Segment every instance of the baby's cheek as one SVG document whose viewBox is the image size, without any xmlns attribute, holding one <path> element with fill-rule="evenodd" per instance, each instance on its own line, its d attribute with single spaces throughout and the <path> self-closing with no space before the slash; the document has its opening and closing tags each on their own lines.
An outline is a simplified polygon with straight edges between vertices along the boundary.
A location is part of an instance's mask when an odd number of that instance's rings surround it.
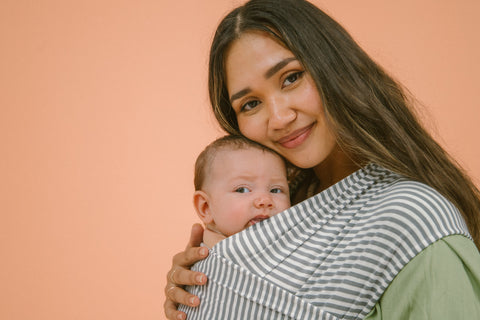
<svg viewBox="0 0 480 320">
<path fill-rule="evenodd" d="M 228 217 L 224 220 L 225 230 L 227 235 L 230 236 L 243 230 L 246 226 L 249 220 L 248 216 L 249 210 L 244 206 L 242 206 L 238 204 L 230 207 Z"/>
</svg>

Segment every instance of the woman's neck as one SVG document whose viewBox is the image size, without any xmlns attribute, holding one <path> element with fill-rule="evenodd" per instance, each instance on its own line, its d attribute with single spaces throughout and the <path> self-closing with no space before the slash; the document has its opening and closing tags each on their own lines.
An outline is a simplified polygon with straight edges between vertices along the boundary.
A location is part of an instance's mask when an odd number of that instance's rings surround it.
<svg viewBox="0 0 480 320">
<path fill-rule="evenodd" d="M 356 159 L 347 154 L 346 154 L 337 144 L 328 157 L 313 169 L 320 183 L 317 192 L 323 191 L 324 190 L 348 176 L 359 169 L 364 165 L 363 161 Z"/>
</svg>

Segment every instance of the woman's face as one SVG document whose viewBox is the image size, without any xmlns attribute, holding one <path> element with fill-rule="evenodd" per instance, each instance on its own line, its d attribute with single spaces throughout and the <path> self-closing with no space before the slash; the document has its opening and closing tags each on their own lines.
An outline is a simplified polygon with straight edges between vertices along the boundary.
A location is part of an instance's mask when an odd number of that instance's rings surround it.
<svg viewBox="0 0 480 320">
<path fill-rule="evenodd" d="M 317 166 L 326 159 L 336 145 L 335 136 L 327 124 L 321 99 L 319 93 L 313 80 L 293 54 L 266 34 L 259 32 L 247 32 L 233 42 L 226 56 L 226 71 L 227 87 L 231 103 L 237 116 L 239 128 L 243 135 L 276 151 L 298 167 L 309 168 Z"/>
</svg>

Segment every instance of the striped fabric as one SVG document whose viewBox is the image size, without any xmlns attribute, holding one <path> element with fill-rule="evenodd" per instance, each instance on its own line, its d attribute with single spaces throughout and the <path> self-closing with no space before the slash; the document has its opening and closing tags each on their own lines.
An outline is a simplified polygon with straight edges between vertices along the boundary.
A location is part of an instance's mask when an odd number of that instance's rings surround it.
<svg viewBox="0 0 480 320">
<path fill-rule="evenodd" d="M 213 247 L 208 258 L 196 264 L 192 269 L 206 273 L 209 279 L 208 285 L 188 287 L 187 290 L 200 297 L 202 305 L 196 309 L 180 305 L 179 309 L 187 313 L 187 319 L 362 319 L 369 313 L 389 284 L 402 268 L 422 250 L 440 238 L 455 234 L 471 237 L 458 210 L 435 190 L 423 184 L 409 180 L 374 164 L 369 164 L 326 190 L 267 220 L 257 224 L 219 243 Z"/>
</svg>

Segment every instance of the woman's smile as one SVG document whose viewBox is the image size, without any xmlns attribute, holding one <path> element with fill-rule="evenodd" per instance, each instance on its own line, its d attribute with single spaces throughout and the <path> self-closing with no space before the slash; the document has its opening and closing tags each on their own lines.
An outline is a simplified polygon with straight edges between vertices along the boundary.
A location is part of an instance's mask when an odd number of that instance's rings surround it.
<svg viewBox="0 0 480 320">
<path fill-rule="evenodd" d="M 313 123 L 303 128 L 296 130 L 289 134 L 283 137 L 277 141 L 281 146 L 288 149 L 292 149 L 295 148 L 299 146 L 309 137 L 315 123 Z"/>
</svg>

